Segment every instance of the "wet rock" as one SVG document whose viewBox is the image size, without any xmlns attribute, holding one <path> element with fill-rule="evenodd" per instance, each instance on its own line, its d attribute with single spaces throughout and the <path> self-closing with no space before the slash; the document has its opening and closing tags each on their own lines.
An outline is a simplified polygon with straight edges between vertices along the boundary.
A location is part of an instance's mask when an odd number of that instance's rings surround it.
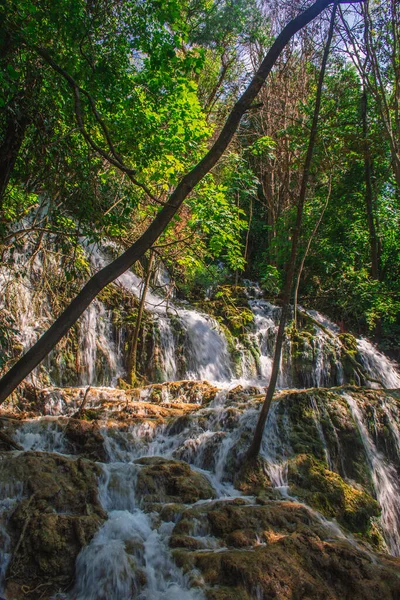
<svg viewBox="0 0 400 600">
<path fill-rule="evenodd" d="M 180 404 L 184 403 L 200 405 L 206 405 L 215 399 L 218 389 L 207 381 L 182 380 L 184 381 L 167 382 L 160 384 L 154 384 L 140 388 L 140 398 L 150 402 L 172 404 Z"/>
<path fill-rule="evenodd" d="M 215 498 L 215 492 L 205 476 L 192 470 L 187 463 L 175 460 L 170 460 L 159 457 L 147 457 L 136 460 L 137 464 L 143 465 L 138 475 L 137 480 L 136 494 L 141 500 L 144 505 L 156 502 L 184 503 L 194 503 L 201 499 Z"/>
<path fill-rule="evenodd" d="M 104 446 L 104 440 L 101 434 L 99 424 L 95 421 L 87 421 L 80 419 L 70 419 L 64 429 L 66 438 L 70 446 L 71 453 L 75 454 L 79 454 L 85 457 L 102 462 L 106 462 L 107 458 L 106 452 Z"/>
<path fill-rule="evenodd" d="M 275 598 L 281 600 L 305 599 L 354 600 L 391 600 L 400 594 L 400 560 L 371 554 L 361 546 L 357 546 L 342 539 L 333 539 L 333 533 L 306 507 L 295 503 L 283 502 L 271 502 L 261 506 L 218 501 L 202 507 L 195 507 L 186 511 L 175 528 L 171 538 L 175 559 L 185 572 L 200 570 L 206 584 L 206 595 L 208 599 L 220 600 L 230 598 Z M 186 530 L 186 537 L 201 529 L 214 536 L 220 548 L 218 552 L 190 549 L 183 544 L 178 548 L 182 528 Z"/>
<path fill-rule="evenodd" d="M 0 463 L 0 483 L 2 487 L 15 485 L 18 481 L 22 498 L 17 504 L 7 525 L 12 542 L 12 559 L 8 567 L 6 595 L 10 600 L 22 598 L 35 600 L 39 597 L 50 598 L 56 591 L 65 589 L 73 582 L 76 557 L 83 546 L 87 545 L 100 526 L 106 516 L 98 500 L 97 493 L 97 477 L 100 469 L 96 464 L 81 458 L 76 460 L 55 454 L 35 452 L 27 452 L 5 458 Z"/>
<path fill-rule="evenodd" d="M 250 462 L 245 461 L 242 465 L 235 478 L 234 482 L 237 489 L 248 495 L 252 494 L 256 495 L 268 493 L 271 487 L 271 483 L 267 473 L 265 461 L 261 458 L 259 458 Z"/>
<path fill-rule="evenodd" d="M 303 500 L 309 505 L 315 508 L 328 517 L 337 519 L 344 527 L 353 532 L 367 535 L 371 532 L 372 523 L 371 519 L 380 515 L 380 508 L 375 499 L 365 492 L 355 488 L 346 483 L 339 475 L 326 468 L 323 463 L 310 456 L 304 455 L 299 455 L 289 463 L 289 473 L 290 493 Z"/>
</svg>

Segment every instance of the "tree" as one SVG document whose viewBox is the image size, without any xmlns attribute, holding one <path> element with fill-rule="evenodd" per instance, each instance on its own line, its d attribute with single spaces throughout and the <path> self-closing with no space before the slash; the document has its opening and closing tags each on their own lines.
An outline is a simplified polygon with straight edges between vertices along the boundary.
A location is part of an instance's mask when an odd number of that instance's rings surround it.
<svg viewBox="0 0 400 600">
<path fill-rule="evenodd" d="M 342 13 L 342 23 L 347 36 L 343 38 L 348 52 L 360 75 L 361 79 L 375 100 L 383 126 L 383 130 L 389 144 L 393 171 L 399 194 L 400 186 L 400 69 L 399 55 L 400 33 L 400 11 L 396 0 L 372 2 L 368 0 L 360 5 L 359 11 L 359 20 L 353 18 L 352 27 Z"/>
<path fill-rule="evenodd" d="M 285 329 L 288 317 L 297 257 L 297 252 L 300 235 L 304 205 L 306 198 L 307 189 L 317 130 L 325 71 L 333 35 L 337 5 L 335 1 L 332 13 L 329 31 L 321 66 L 317 90 L 314 112 L 301 184 L 297 206 L 296 222 L 292 237 L 291 255 L 287 270 L 279 326 L 276 340 L 272 371 L 265 399 L 257 423 L 252 442 L 246 456 L 249 461 L 256 459 L 260 451 L 265 425 L 275 390 L 280 367 L 281 355 Z"/>
<path fill-rule="evenodd" d="M 108 284 L 113 281 L 134 264 L 155 242 L 170 222 L 192 190 L 216 164 L 228 146 L 244 114 L 248 111 L 284 47 L 293 36 L 331 4 L 333 0 L 317 0 L 312 5 L 290 21 L 277 37 L 248 86 L 235 104 L 214 144 L 196 166 L 183 177 L 146 230 L 122 255 L 94 275 L 70 304 L 38 341 L 6 374 L 0 382 L 0 402 L 4 401 L 15 388 L 43 359 L 76 321 L 100 291 Z M 79 119 L 79 109 L 76 105 L 78 90 L 74 82 L 68 80 L 68 73 L 61 73 L 68 82 L 74 93 L 75 101 L 75 110 L 78 126 L 82 131 L 82 125 Z M 49 65 L 56 69 L 51 63 L 52 59 L 48 56 Z M 114 157 L 115 161 L 119 162 L 118 157 Z"/>
</svg>

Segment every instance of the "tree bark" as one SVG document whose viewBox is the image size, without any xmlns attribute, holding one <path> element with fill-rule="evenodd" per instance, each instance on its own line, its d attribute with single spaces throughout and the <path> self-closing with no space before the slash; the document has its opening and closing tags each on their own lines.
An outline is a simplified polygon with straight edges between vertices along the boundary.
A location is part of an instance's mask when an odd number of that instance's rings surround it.
<svg viewBox="0 0 400 600">
<path fill-rule="evenodd" d="M 235 104 L 214 144 L 200 162 L 187 174 L 183 177 L 166 203 L 141 237 L 119 257 L 94 275 L 65 310 L 35 344 L 4 376 L 0 381 L 0 404 L 4 401 L 23 380 L 47 355 L 67 332 L 102 289 L 117 278 L 128 269 L 150 248 L 165 229 L 192 190 L 213 167 L 221 157 L 232 139 L 243 116 L 250 107 L 286 44 L 292 37 L 331 4 L 333 0 L 317 0 L 311 6 L 289 22 L 275 40 L 247 88 Z"/>
<path fill-rule="evenodd" d="M 154 251 L 151 250 L 147 272 L 139 304 L 138 313 L 133 334 L 129 355 L 128 374 L 129 384 L 134 385 L 137 379 L 136 375 L 137 367 L 137 353 L 139 334 L 142 320 L 146 297 L 152 273 L 152 268 L 154 260 Z"/>
<path fill-rule="evenodd" d="M 335 4 L 332 12 L 328 37 L 325 47 L 319 77 L 315 105 L 307 152 L 304 166 L 302 179 L 297 206 L 296 222 L 293 234 L 290 260 L 288 265 L 283 297 L 282 309 L 276 342 L 271 376 L 266 395 L 259 417 L 252 442 L 246 455 L 246 460 L 251 461 L 256 459 L 260 451 L 265 425 L 275 390 L 280 367 L 281 357 L 285 328 L 289 311 L 291 294 L 295 270 L 298 244 L 300 236 L 303 212 L 310 172 L 311 163 L 317 134 L 317 128 L 321 102 L 323 82 L 333 34 L 337 3 Z"/>
<path fill-rule="evenodd" d="M 368 101 L 366 91 L 364 87 L 361 101 L 361 105 L 363 136 L 364 171 L 365 183 L 365 200 L 367 215 L 370 242 L 371 274 L 374 280 L 379 280 L 379 249 L 375 223 L 373 200 L 372 173 L 372 161 L 368 138 Z"/>
<path fill-rule="evenodd" d="M 30 119 L 26 113 L 18 116 L 10 114 L 8 118 L 4 137 L 0 147 L 0 211 L 3 206 L 2 200 L 13 171 L 16 160 L 24 138 L 27 127 L 30 123 Z"/>
</svg>

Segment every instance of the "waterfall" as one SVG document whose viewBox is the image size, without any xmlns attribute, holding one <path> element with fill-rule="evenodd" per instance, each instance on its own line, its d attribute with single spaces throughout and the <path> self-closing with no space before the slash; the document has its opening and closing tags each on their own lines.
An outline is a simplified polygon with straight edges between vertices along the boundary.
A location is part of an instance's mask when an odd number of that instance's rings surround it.
<svg viewBox="0 0 400 600">
<path fill-rule="evenodd" d="M 173 529 L 191 510 L 195 525 L 185 539 L 198 553 L 227 551 L 200 514 L 214 503 L 235 507 L 286 506 L 285 523 L 289 513 L 304 508 L 302 527 L 313 519 L 325 534 L 327 544 L 336 539 L 369 557 L 371 564 L 376 558 L 345 530 L 370 537 L 363 519 L 377 519 L 378 508 L 371 495 L 372 485 L 382 511 L 379 523 L 389 552 L 400 557 L 400 487 L 398 480 L 400 453 L 400 421 L 398 396 L 373 390 L 292 390 L 277 395 L 272 402 L 261 444 L 263 491 L 240 480 L 241 465 L 254 433 L 271 368 L 281 309 L 262 298 L 256 285 L 248 285 L 248 304 L 255 321 L 233 342 L 217 319 L 174 297 L 166 271 L 159 269 L 153 286 L 146 295 L 145 306 L 157 351 L 148 359 L 160 372 L 154 379 L 170 383 L 151 383 L 139 389 L 112 388 L 124 374 L 128 327 L 119 321 L 104 296 L 94 300 L 81 318 L 75 333 L 72 364 L 53 352 L 46 364 L 46 387 L 38 390 L 35 399 L 21 399 L 23 421 L 5 422 L 7 433 L 31 456 L 45 452 L 57 454 L 57 460 L 74 460 L 85 478 L 85 462 L 91 464 L 98 481 L 101 521 L 89 543 L 76 551 L 76 577 L 72 589 L 58 593 L 54 598 L 71 600 L 203 600 L 209 592 L 199 571 L 188 575 L 174 562 Z M 352 381 L 344 362 L 339 327 L 316 311 L 307 311 L 313 321 L 308 330 L 286 335 L 279 381 L 279 388 L 329 388 Z M 39 252 L 31 262 L 31 269 L 18 278 L 2 266 L 0 276 L 5 292 L 2 308 L 14 316 L 17 343 L 25 351 L 52 320 L 52 306 L 48 294 L 39 287 L 45 260 Z M 146 505 L 138 483 L 149 459 L 189 464 L 191 473 L 211 484 L 209 495 L 193 503 L 164 501 L 160 495 Z M 0 595 L 15 542 L 7 524 L 27 488 L 18 482 L 0 490 Z M 400 388 L 399 367 L 363 338 L 357 340 L 357 358 L 365 372 L 389 388 Z M 128 307 L 142 295 L 143 281 L 130 269 L 115 281 Z M 95 271 L 108 263 L 107 251 L 94 246 L 85 248 Z M 92 387 L 79 423 L 71 419 L 81 405 L 87 385 Z M 339 519 L 355 508 L 360 520 L 352 527 Z M 332 504 L 344 496 L 337 524 L 332 519 Z M 363 462 L 352 465 L 352 449 L 363 455 Z M 28 257 L 25 249 L 13 258 L 22 266 Z M 161 510 L 174 508 L 177 516 L 162 517 Z M 244 541 L 244 552 L 257 552 Z M 289 533 L 270 538 L 277 543 Z M 389 432 L 382 443 L 382 427 Z M 59 388 L 48 385 L 52 376 Z M 273 543 L 257 540 L 259 547 Z M 327 488 L 317 488 L 323 480 Z M 35 380 L 39 389 L 40 372 Z"/>
<path fill-rule="evenodd" d="M 225 333 L 216 319 L 172 298 L 172 285 L 165 270 L 159 266 L 155 278 L 156 292 L 149 289 L 146 298 L 145 308 L 153 319 L 158 363 L 153 356 L 146 357 L 153 377 L 160 381 L 173 381 L 177 379 L 204 379 L 229 387 L 236 376 L 238 383 L 267 386 L 270 377 L 276 335 L 281 310 L 264 299 L 257 285 L 247 281 L 248 304 L 255 320 L 243 337 L 247 342 L 236 340 L 235 366 L 232 357 L 232 340 L 228 343 Z M 116 385 L 119 378 L 123 378 L 127 339 L 127 327 L 115 325 L 113 313 L 97 298 L 92 302 L 79 321 L 77 345 L 69 350 L 68 364 L 62 349 L 52 352 L 43 364 L 48 382 L 60 385 Z M 0 309 L 14 319 L 13 327 L 16 331 L 16 343 L 25 352 L 51 323 L 53 311 L 47 290 L 41 288 L 40 283 L 44 269 L 57 270 L 59 266 L 55 257 L 38 252 L 30 261 L 31 248 L 29 244 L 13 255 L 14 269 L 0 267 L 0 281 L 5 291 Z M 301 351 L 294 352 L 290 337 L 285 340 L 278 385 L 281 389 L 293 387 L 329 387 L 346 383 L 348 378 L 343 369 L 339 328 L 328 319 L 316 311 L 301 309 L 313 319 L 316 331 L 308 338 L 303 336 Z M 397 366 L 365 339 L 357 339 L 358 359 L 366 373 L 389 388 L 400 387 L 400 375 Z M 129 269 L 117 279 L 116 285 L 136 298 L 141 296 L 143 281 Z M 89 244 L 85 250 L 95 271 L 109 263 L 110 250 Z M 35 377 L 44 370 L 35 370 Z M 15 266 L 20 273 L 17 278 Z M 371 382 L 372 387 L 379 385 Z"/>
<path fill-rule="evenodd" d="M 282 427 L 278 427 L 278 412 L 280 407 L 278 401 L 271 404 L 261 446 L 260 455 L 266 460 L 268 474 L 270 478 L 272 486 L 280 491 L 283 496 L 287 496 L 289 487 L 288 476 L 288 457 L 293 454 L 288 438 L 288 433 L 290 425 L 287 412 L 284 412 L 282 419 Z"/>
<path fill-rule="evenodd" d="M 167 299 L 148 290 L 145 301 L 145 307 L 153 316 L 157 325 L 162 353 L 162 360 L 164 375 L 164 380 L 172 380 L 176 378 L 178 369 L 176 362 L 176 343 L 172 319 L 179 323 L 184 336 L 185 368 L 181 375 L 182 379 L 206 379 L 212 381 L 227 382 L 232 378 L 231 363 L 227 341 L 218 324 L 212 317 L 190 308 L 172 302 Z M 140 278 L 129 270 L 118 278 L 117 283 L 127 291 L 140 299 L 142 292 L 142 282 Z M 91 249 L 92 262 L 98 270 L 108 262 L 104 252 L 95 247 Z M 165 286 L 165 274 L 163 280 Z"/>
<path fill-rule="evenodd" d="M 105 310 L 104 304 L 95 299 L 90 305 L 83 315 L 80 322 L 79 343 L 79 349 L 81 360 L 81 372 L 80 381 L 81 385 L 97 385 L 107 383 L 116 384 L 118 377 L 122 376 L 124 371 L 113 338 L 112 325 L 112 318 L 110 312 Z M 97 363 L 102 364 L 100 369 Z"/>
<path fill-rule="evenodd" d="M 11 538 L 7 530 L 6 525 L 8 519 L 18 503 L 23 498 L 23 485 L 19 482 L 13 482 L 13 484 L 9 484 L 0 488 L 0 593 L 4 593 L 4 585 L 7 568 L 10 562 L 12 554 L 12 547 Z"/>
<path fill-rule="evenodd" d="M 379 381 L 388 389 L 400 388 L 400 374 L 395 363 L 377 349 L 372 343 L 362 337 L 357 343 L 360 359 L 366 372 Z M 372 387 L 377 387 L 376 383 L 372 382 Z"/>
<path fill-rule="evenodd" d="M 394 466 L 390 464 L 377 448 L 372 437 L 367 428 L 361 408 L 354 398 L 349 394 L 343 394 L 346 400 L 356 423 L 370 464 L 372 478 L 377 498 L 382 508 L 381 524 L 388 547 L 391 553 L 396 556 L 400 556 L 400 488 L 398 480 L 398 474 Z"/>
<path fill-rule="evenodd" d="M 134 493 L 136 479 L 140 466 L 129 463 L 112 463 L 102 465 L 103 473 L 100 483 L 100 496 L 103 506 L 108 511 L 108 518 L 88 546 L 83 549 L 78 557 L 76 567 L 76 583 L 71 595 L 74 600 L 127 600 L 133 597 L 143 600 L 203 600 L 204 596 L 201 591 L 189 589 L 188 581 L 172 560 L 168 548 L 168 542 L 174 523 L 163 523 L 157 526 L 151 515 L 142 511 Z"/>
</svg>

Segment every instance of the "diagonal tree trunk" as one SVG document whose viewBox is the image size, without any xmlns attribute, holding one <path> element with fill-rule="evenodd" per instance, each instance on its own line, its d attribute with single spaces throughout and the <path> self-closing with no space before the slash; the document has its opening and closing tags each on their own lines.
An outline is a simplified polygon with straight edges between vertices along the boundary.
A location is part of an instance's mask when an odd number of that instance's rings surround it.
<svg viewBox="0 0 400 600">
<path fill-rule="evenodd" d="M 290 39 L 331 4 L 333 0 L 316 0 L 312 5 L 288 23 L 275 40 L 247 88 L 235 104 L 214 144 L 201 161 L 188 173 L 181 180 L 167 202 L 141 237 L 118 258 L 95 274 L 87 283 L 76 297 L 29 351 L 8 371 L 0 381 L 0 403 L 4 401 L 23 380 L 47 355 L 67 332 L 102 289 L 117 278 L 134 264 L 150 248 L 165 229 L 191 191 L 214 166 L 221 157 L 235 134 L 241 119 L 253 102 L 282 51 Z M 357 3 L 361 0 L 353 0 Z"/>
<path fill-rule="evenodd" d="M 291 295 L 294 278 L 298 246 L 304 206 L 309 178 L 311 164 L 317 133 L 318 122 L 321 103 L 323 82 L 331 43 L 333 35 L 337 4 L 335 3 L 332 13 L 327 42 L 325 48 L 320 71 L 312 125 L 311 129 L 297 206 L 296 222 L 292 237 L 291 255 L 287 271 L 283 297 L 282 309 L 276 342 L 271 376 L 266 395 L 259 417 L 252 442 L 247 452 L 246 459 L 251 461 L 256 459 L 260 451 L 265 425 L 275 390 L 280 367 L 281 357 L 285 328 L 289 312 Z"/>
</svg>

